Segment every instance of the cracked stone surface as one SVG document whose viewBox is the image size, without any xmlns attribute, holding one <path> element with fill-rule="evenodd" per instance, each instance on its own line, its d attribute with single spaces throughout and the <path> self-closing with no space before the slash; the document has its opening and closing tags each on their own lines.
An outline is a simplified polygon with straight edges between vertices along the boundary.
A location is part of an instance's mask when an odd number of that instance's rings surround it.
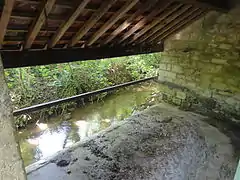
<svg viewBox="0 0 240 180">
<path fill-rule="evenodd" d="M 43 180 L 47 179 L 56 180 L 61 180 L 66 179 L 71 180 L 75 180 L 79 179 L 84 180 L 138 180 L 143 179 L 154 180 L 159 179 L 170 180 L 220 180 L 232 180 L 237 166 L 237 161 L 229 138 L 220 132 L 215 128 L 202 121 L 206 117 L 189 112 L 184 112 L 164 104 L 160 104 L 135 115 L 116 125 L 111 127 L 84 141 L 76 144 L 72 147 L 65 150 L 50 158 L 27 167 L 28 177 L 29 180 Z"/>
</svg>

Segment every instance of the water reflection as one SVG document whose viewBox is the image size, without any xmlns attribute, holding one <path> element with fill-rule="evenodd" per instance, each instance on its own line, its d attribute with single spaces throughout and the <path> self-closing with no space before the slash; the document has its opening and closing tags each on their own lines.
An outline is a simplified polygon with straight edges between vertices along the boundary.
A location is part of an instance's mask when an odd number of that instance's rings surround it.
<svg viewBox="0 0 240 180">
<path fill-rule="evenodd" d="M 65 144 L 66 142 L 65 141 L 70 130 L 72 129 L 68 126 L 64 125 L 66 123 L 63 123 L 58 127 L 50 129 L 51 128 L 44 130 L 46 128 L 43 128 L 43 130 L 40 134 L 38 134 L 34 137 L 27 139 L 27 142 L 32 145 L 35 146 L 35 152 L 34 159 L 38 160 L 44 158 L 48 157 L 63 149 L 63 148 L 67 146 Z"/>
<path fill-rule="evenodd" d="M 72 119 L 68 121 L 60 121 L 61 118 L 55 118 L 48 120 L 49 124 L 37 122 L 35 126 L 19 132 L 18 138 L 19 138 L 22 155 L 24 160 L 25 166 L 30 164 L 38 160 L 48 157 L 65 148 L 66 147 L 70 146 L 86 137 L 88 137 L 97 132 L 131 115 L 136 107 L 146 102 L 146 100 L 156 88 L 153 86 L 144 87 L 136 86 L 129 90 L 121 91 L 114 95 L 109 96 L 104 102 L 96 102 L 92 104 L 86 105 L 85 107 L 77 109 L 72 113 Z"/>
<path fill-rule="evenodd" d="M 39 128 L 41 130 L 46 130 L 48 127 L 49 126 L 45 123 L 39 123 L 39 119 L 36 123 L 36 124 Z"/>
</svg>

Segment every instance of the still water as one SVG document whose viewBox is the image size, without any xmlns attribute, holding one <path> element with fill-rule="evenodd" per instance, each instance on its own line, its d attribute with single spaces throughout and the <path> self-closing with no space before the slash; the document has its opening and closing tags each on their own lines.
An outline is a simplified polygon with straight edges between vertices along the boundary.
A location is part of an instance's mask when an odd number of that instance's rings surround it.
<svg viewBox="0 0 240 180">
<path fill-rule="evenodd" d="M 39 122 L 25 129 L 18 132 L 18 139 L 20 143 L 21 151 L 25 166 L 42 159 L 52 155 L 61 150 L 65 148 L 70 146 L 86 137 L 90 136 L 131 115 L 135 111 L 142 105 L 146 103 L 150 100 L 157 90 L 157 87 L 155 83 L 146 83 L 139 85 L 131 86 L 127 89 L 123 89 L 114 94 L 109 96 L 100 102 L 95 102 L 91 104 L 88 104 L 83 107 L 77 109 L 72 112 L 70 120 L 64 120 L 63 118 L 59 117 L 52 118 L 43 123 Z"/>
</svg>

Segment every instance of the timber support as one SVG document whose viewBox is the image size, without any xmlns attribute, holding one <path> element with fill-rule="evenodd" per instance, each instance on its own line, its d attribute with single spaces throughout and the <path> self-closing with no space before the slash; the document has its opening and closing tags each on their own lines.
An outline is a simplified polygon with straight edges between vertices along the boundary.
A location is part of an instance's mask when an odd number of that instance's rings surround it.
<svg viewBox="0 0 240 180">
<path fill-rule="evenodd" d="M 2 52 L 3 58 L 4 56 L 3 62 L 4 68 L 11 68 L 31 66 L 51 64 L 59 63 L 63 63 L 77 61 L 95 60 L 99 59 L 116 57 L 127 56 L 131 55 L 144 54 L 158 52 L 163 52 L 163 44 L 159 44 L 154 46 L 150 45 L 146 46 L 131 46 L 121 47 L 123 46 L 111 47 L 107 46 L 99 48 L 76 48 L 58 49 L 54 49 L 35 51 L 18 51 L 10 52 L 8 51 Z"/>
</svg>

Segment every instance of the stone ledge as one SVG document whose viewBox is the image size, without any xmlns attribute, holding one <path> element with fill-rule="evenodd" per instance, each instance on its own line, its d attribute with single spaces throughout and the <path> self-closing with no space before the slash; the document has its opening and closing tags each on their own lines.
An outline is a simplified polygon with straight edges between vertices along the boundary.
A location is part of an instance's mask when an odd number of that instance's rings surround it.
<svg viewBox="0 0 240 180">
<path fill-rule="evenodd" d="M 66 179 L 102 179 L 106 180 L 119 179 L 129 180 L 140 179 L 176 179 L 180 180 L 191 179 L 209 179 L 207 178 L 232 180 L 236 167 L 236 161 L 233 157 L 233 150 L 230 140 L 216 129 L 202 121 L 207 117 L 188 112 L 184 112 L 165 104 L 160 104 L 128 118 L 119 125 L 110 128 L 81 143 L 77 144 L 73 147 L 63 151 L 48 160 L 48 163 L 36 170 L 28 173 L 28 180 L 40 180 L 49 179 L 53 180 Z M 60 162 L 67 162 L 63 166 L 59 167 Z M 224 170 L 221 169 L 224 165 Z"/>
</svg>

